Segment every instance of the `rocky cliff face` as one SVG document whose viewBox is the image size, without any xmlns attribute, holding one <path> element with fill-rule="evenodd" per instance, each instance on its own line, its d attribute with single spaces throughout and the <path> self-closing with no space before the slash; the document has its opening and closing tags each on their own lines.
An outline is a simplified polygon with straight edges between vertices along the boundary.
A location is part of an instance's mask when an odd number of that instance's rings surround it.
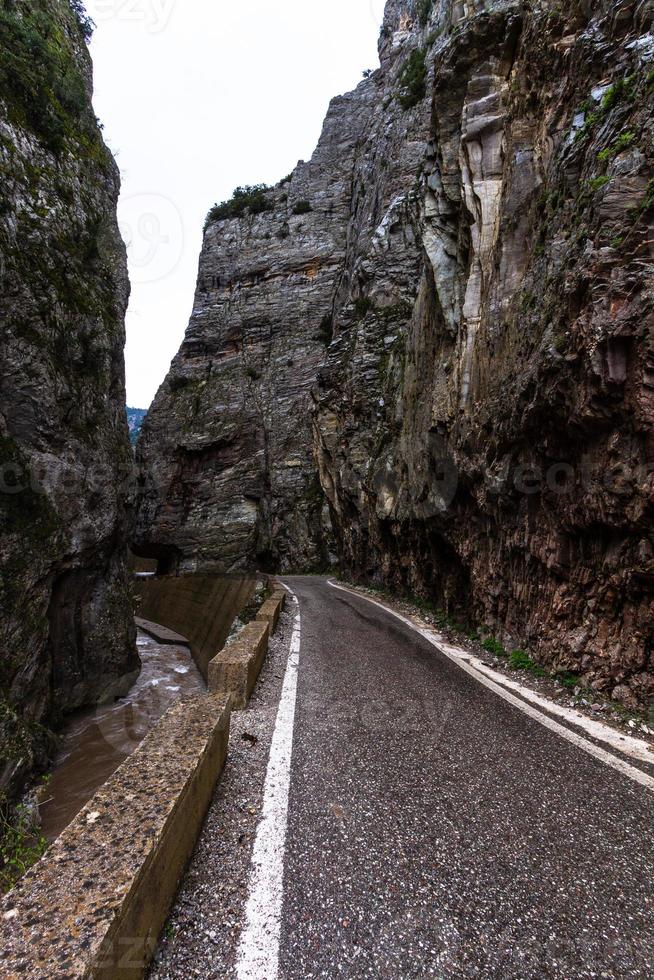
<svg viewBox="0 0 654 980">
<path fill-rule="evenodd" d="M 653 698 L 654 571 L 652 441 L 654 394 L 652 282 L 654 37 L 652 0 L 546 2 L 509 0 L 393 0 L 387 6 L 380 45 L 381 69 L 331 106 L 317 153 L 266 196 L 261 213 L 210 221 L 205 238 L 195 310 L 184 345 L 146 423 L 141 445 L 143 491 L 139 528 L 141 546 L 184 565 L 268 561 L 281 569 L 313 564 L 331 548 L 351 574 L 422 594 L 556 666 L 573 670 L 628 704 Z M 315 484 L 315 471 L 329 508 L 329 523 Z"/>
<path fill-rule="evenodd" d="M 35 4 L 17 1 L 0 3 L 0 650 L 0 792 L 14 789 L 34 764 L 42 764 L 48 749 L 49 731 L 66 711 L 125 692 L 139 669 L 125 559 L 131 467 L 125 408 L 123 353 L 125 308 L 128 294 L 125 253 L 115 220 L 119 173 L 103 142 L 91 105 L 91 66 L 85 43 L 86 26 L 76 4 L 55 0 Z"/>
<path fill-rule="evenodd" d="M 357 93 L 334 101 L 318 151 L 311 163 L 301 163 L 291 177 L 267 193 L 251 194 L 241 216 L 207 223 L 194 307 L 186 338 L 144 424 L 138 452 L 143 483 L 135 544 L 140 553 L 167 561 L 179 570 L 237 570 L 255 563 L 268 568 L 313 567 L 324 563 L 328 541 L 324 501 L 311 452 L 311 391 L 331 337 L 335 295 L 345 262 L 352 195 L 352 176 L 367 113 L 375 106 L 372 88 L 365 99 Z"/>
</svg>

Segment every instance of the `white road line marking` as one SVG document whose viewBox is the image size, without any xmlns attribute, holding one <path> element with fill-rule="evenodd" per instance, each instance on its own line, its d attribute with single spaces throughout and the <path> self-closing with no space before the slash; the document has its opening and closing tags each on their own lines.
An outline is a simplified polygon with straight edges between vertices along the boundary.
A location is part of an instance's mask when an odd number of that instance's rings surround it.
<svg viewBox="0 0 654 980">
<path fill-rule="evenodd" d="M 448 645 L 436 634 L 440 647 L 459 659 L 463 659 L 481 673 L 503 686 L 519 693 L 521 697 L 531 701 L 533 705 L 558 716 L 581 729 L 591 736 L 637 761 L 654 766 L 654 755 L 647 742 L 628 735 L 623 735 L 598 719 L 586 716 L 579 711 L 554 702 L 522 684 L 509 678 L 490 667 L 477 657 L 460 648 Z"/>
<path fill-rule="evenodd" d="M 238 980 L 276 980 L 278 975 L 283 891 L 284 858 L 287 827 L 291 764 L 301 636 L 301 617 L 298 603 L 282 692 L 273 735 L 265 783 L 262 815 L 257 830 L 252 856 L 249 893 L 245 913 L 245 923 L 239 942 L 236 969 Z M 296 596 L 288 587 L 284 586 L 296 602 Z"/>
<path fill-rule="evenodd" d="M 536 721 L 572 744 L 650 790 L 654 793 L 654 778 L 620 758 L 612 754 L 565 727 L 510 693 L 504 688 L 457 655 L 447 651 L 447 645 L 430 630 L 418 627 L 409 619 L 379 601 L 330 581 L 330 586 L 373 604 L 389 613 L 423 637 L 442 654 L 481 684 Z M 552 712 L 558 707 L 552 702 Z"/>
</svg>

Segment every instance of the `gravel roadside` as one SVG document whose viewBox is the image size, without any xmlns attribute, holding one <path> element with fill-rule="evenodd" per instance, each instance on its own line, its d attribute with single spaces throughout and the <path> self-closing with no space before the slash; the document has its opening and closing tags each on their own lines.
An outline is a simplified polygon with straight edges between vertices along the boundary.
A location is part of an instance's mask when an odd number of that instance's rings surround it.
<svg viewBox="0 0 654 980">
<path fill-rule="evenodd" d="M 264 783 L 276 717 L 288 656 L 296 605 L 290 601 L 282 614 L 257 685 L 247 709 L 232 715 L 229 755 L 196 850 L 161 938 L 158 951 L 149 973 L 150 980 L 180 980 L 191 977 L 228 979 L 235 977 L 235 963 L 248 889 L 252 848 L 261 813 Z"/>
</svg>

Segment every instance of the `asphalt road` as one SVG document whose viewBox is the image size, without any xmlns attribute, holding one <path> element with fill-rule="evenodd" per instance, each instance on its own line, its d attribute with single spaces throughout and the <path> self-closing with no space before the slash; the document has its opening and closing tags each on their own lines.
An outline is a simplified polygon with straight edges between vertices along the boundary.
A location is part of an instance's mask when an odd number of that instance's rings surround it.
<svg viewBox="0 0 654 980">
<path fill-rule="evenodd" d="M 319 977 L 374 978 L 472 977 L 501 978 L 654 977 L 654 799 L 651 792 L 556 735 L 475 681 L 393 616 L 359 598 L 333 589 L 321 579 L 285 578 L 299 599 L 302 623 L 285 857 L 279 976 L 291 980 Z"/>
</svg>

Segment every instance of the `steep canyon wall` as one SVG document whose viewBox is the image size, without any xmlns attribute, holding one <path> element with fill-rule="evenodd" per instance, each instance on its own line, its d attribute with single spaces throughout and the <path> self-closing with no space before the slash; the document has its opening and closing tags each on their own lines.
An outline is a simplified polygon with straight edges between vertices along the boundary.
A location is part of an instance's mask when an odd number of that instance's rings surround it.
<svg viewBox="0 0 654 980">
<path fill-rule="evenodd" d="M 126 425 L 123 353 L 125 310 L 128 292 L 125 250 L 117 228 L 118 170 L 105 146 L 91 106 L 91 65 L 85 41 L 89 28 L 78 5 L 59 0 L 0 2 L 0 793 L 13 792 L 33 767 L 43 765 L 51 748 L 51 732 L 66 711 L 125 693 L 139 668 L 126 557 L 133 464 Z"/>
<path fill-rule="evenodd" d="M 331 105 L 315 157 L 236 214 L 216 209 L 207 224 L 194 311 L 186 338 L 145 424 L 140 444 L 139 549 L 181 569 L 273 567 L 281 570 L 326 567 L 338 560 L 353 576 L 421 594 L 557 666 L 574 669 L 628 705 L 654 696 L 654 539 L 652 535 L 654 372 L 652 317 L 654 6 L 651 0 L 544 2 L 390 0 L 380 40 L 380 69 Z"/>
</svg>

